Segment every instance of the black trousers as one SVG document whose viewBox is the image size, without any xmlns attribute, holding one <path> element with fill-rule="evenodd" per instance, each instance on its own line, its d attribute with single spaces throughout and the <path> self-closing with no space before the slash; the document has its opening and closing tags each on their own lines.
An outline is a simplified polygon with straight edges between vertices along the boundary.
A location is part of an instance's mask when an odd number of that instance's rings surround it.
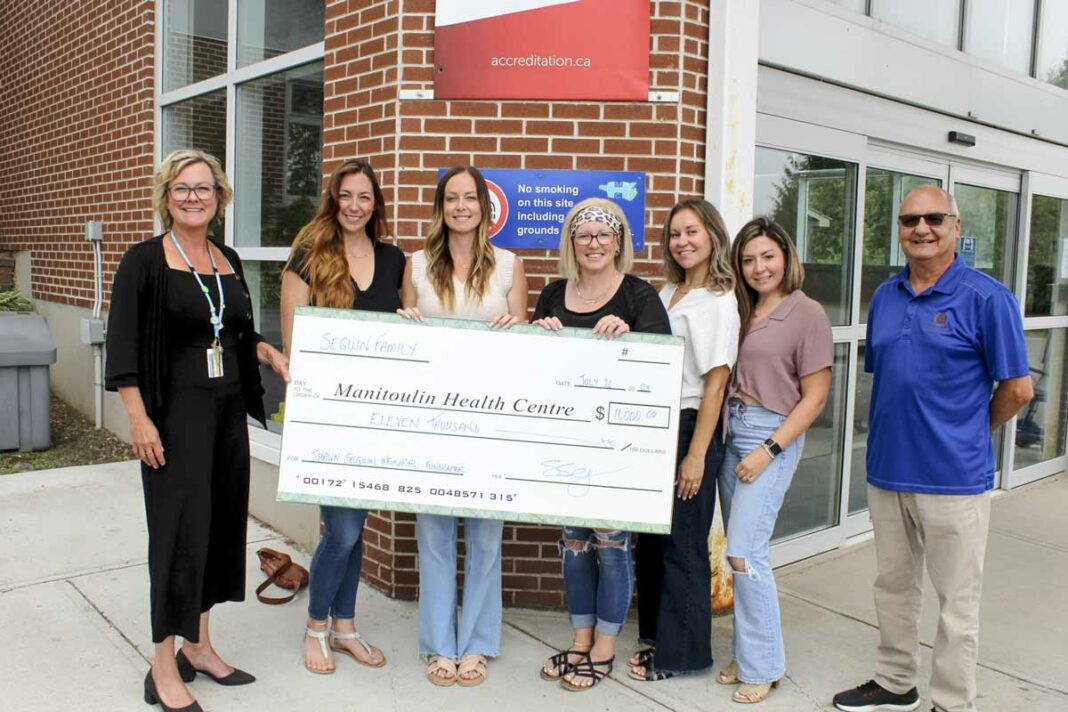
<svg viewBox="0 0 1068 712">
<path fill-rule="evenodd" d="M 712 665 L 711 640 L 711 570 L 709 561 L 708 538 L 714 513 L 718 473 L 725 454 L 721 433 L 718 428 L 706 453 L 704 476 L 698 494 L 689 500 L 674 499 L 671 531 L 669 535 L 639 534 L 635 555 L 638 602 L 639 640 L 656 648 L 653 665 L 656 670 L 678 672 L 699 670 Z M 676 470 L 687 453 L 694 433 L 697 411 L 685 408 L 680 414 Z"/>
<path fill-rule="evenodd" d="M 174 634 L 192 642 L 199 642 L 199 616 L 218 602 L 244 600 L 246 540 L 250 465 L 246 412 L 240 381 L 233 377 L 215 382 L 204 379 L 201 385 L 169 388 L 159 423 L 166 465 L 155 471 L 142 463 L 142 478 L 147 516 L 152 638 L 155 644 Z M 195 367 L 206 372 L 204 350 L 198 349 Z"/>
</svg>

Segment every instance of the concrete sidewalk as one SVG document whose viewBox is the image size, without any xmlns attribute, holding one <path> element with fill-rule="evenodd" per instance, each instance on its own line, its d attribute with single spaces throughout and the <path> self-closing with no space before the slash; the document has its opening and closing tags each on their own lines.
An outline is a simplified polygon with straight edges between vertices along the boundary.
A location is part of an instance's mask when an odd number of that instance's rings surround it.
<svg viewBox="0 0 1068 712">
<path fill-rule="evenodd" d="M 147 710 L 140 696 L 150 653 L 143 505 L 136 462 L 0 476 L 0 708 L 6 712 Z M 416 654 L 416 604 L 394 601 L 361 586 L 357 608 L 360 630 L 387 654 L 388 666 L 375 671 L 341 658 L 335 676 L 313 676 L 301 668 L 301 640 L 306 592 L 288 606 L 265 606 L 256 602 L 251 590 L 261 578 L 254 550 L 263 545 L 289 551 L 306 564 L 309 553 L 292 550 L 277 533 L 250 521 L 248 566 L 249 602 L 217 607 L 212 636 L 225 657 L 260 677 L 256 685 L 227 689 L 200 677 L 190 687 L 206 710 L 296 711 L 346 709 L 407 711 L 420 709 L 467 710 L 739 710 L 711 672 L 652 684 L 629 680 L 621 663 L 607 682 L 578 697 L 536 676 L 543 659 L 570 640 L 565 614 L 506 609 L 501 658 L 490 663 L 488 683 L 473 689 L 433 687 L 423 677 L 425 667 Z M 984 712 L 1051 712 L 1068 710 L 1068 545 L 1068 477 L 1062 475 L 998 497 L 994 503 L 983 607 L 979 705 Z M 760 708 L 763 712 L 828 710 L 833 693 L 869 678 L 877 635 L 871 592 L 875 559 L 869 542 L 802 562 L 778 571 L 789 675 Z M 713 645 L 718 666 L 728 659 L 731 618 L 716 619 Z M 929 590 L 922 631 L 924 646 L 930 646 L 934 628 L 933 594 Z M 620 664 L 635 648 L 633 623 L 621 635 Z M 925 674 L 929 668 L 929 647 L 924 648 Z"/>
</svg>

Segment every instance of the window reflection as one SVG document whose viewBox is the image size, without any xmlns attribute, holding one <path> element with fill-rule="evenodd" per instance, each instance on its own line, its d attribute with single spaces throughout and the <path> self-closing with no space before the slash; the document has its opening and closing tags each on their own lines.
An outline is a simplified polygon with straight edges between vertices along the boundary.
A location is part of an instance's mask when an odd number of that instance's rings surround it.
<svg viewBox="0 0 1068 712">
<path fill-rule="evenodd" d="M 759 147 L 756 153 L 756 179 L 754 205 L 756 214 L 769 216 L 784 227 L 792 236 L 805 269 L 804 292 L 824 305 L 833 325 L 847 324 L 849 319 L 852 255 L 855 215 L 857 165 L 835 159 Z"/>
<path fill-rule="evenodd" d="M 1036 195 L 1032 199 L 1025 308 L 1025 316 L 1054 316 L 1068 314 L 1068 200 Z"/>
<path fill-rule="evenodd" d="M 236 243 L 240 246 L 272 246 L 289 247 L 301 226 L 311 218 L 317 205 L 321 185 L 323 93 L 322 63 L 316 63 L 253 81 L 239 87 L 237 120 L 239 173 L 236 188 Z"/>
<path fill-rule="evenodd" d="M 940 186 L 942 182 L 937 179 L 869 167 L 866 173 L 865 189 L 863 267 L 861 278 L 861 303 L 859 321 L 866 322 L 869 304 L 875 289 L 883 282 L 904 267 L 905 259 L 898 240 L 898 228 L 896 220 L 901 202 L 908 193 L 918 187 L 931 185 Z"/>
<path fill-rule="evenodd" d="M 267 342 L 281 349 L 280 298 L 281 269 L 284 263 L 271 261 L 250 261 L 243 261 L 243 267 L 252 298 L 253 314 L 257 331 L 264 337 Z M 285 384 L 270 367 L 261 366 L 260 370 L 265 392 L 263 398 L 267 420 L 268 430 L 280 433 L 282 428 L 282 413 L 281 408 L 285 395 Z"/>
<path fill-rule="evenodd" d="M 857 348 L 857 381 L 855 389 L 856 402 L 854 408 L 853 433 L 853 441 L 851 457 L 850 486 L 847 509 L 848 514 L 853 514 L 868 508 L 867 497 L 866 466 L 866 440 L 869 427 L 870 404 L 873 384 L 873 375 L 864 371 L 865 343 L 860 341 Z"/>
<path fill-rule="evenodd" d="M 1036 78 L 1068 90 L 1068 30 L 1068 3 L 1060 2 L 1042 2 L 1039 26 L 1039 36 L 1036 69 Z"/>
<path fill-rule="evenodd" d="M 319 42 L 324 40 L 325 3 L 320 0 L 241 0 L 238 12 L 238 67 L 244 66 Z"/>
<path fill-rule="evenodd" d="M 1018 194 L 996 189 L 962 184 L 957 184 L 954 190 L 962 223 L 961 234 L 958 244 L 958 252 L 967 264 L 997 279 L 1011 288 L 1012 259 L 1006 248 L 1015 247 L 1018 213 Z"/>
<path fill-rule="evenodd" d="M 165 4 L 164 35 L 164 89 L 168 91 L 224 73 L 227 68 L 227 51 L 228 3 L 215 0 L 168 0 Z"/>
<path fill-rule="evenodd" d="M 223 163 L 226 157 L 226 97 L 225 90 L 219 90 L 165 107 L 163 111 L 163 155 L 180 148 L 192 148 L 206 151 Z"/>
<path fill-rule="evenodd" d="M 1034 19 L 1034 0 L 968 0 L 967 7 L 966 51 L 970 54 L 987 59 L 1024 74 L 1030 74 Z"/>
<path fill-rule="evenodd" d="M 935 3 L 928 0 L 871 0 L 871 16 L 889 23 L 915 34 L 953 48 L 959 48 L 961 16 L 961 0 L 939 0 Z"/>
<path fill-rule="evenodd" d="M 1030 372 L 1034 385 L 1034 399 L 1017 415 L 1015 438 L 1015 468 L 1019 469 L 1064 455 L 1068 404 L 1068 383 L 1065 379 L 1065 341 L 1068 329 L 1029 330 L 1026 335 Z"/>
<path fill-rule="evenodd" d="M 779 541 L 835 526 L 838 522 L 844 435 L 845 398 L 847 393 L 848 359 L 849 344 L 836 344 L 831 389 L 824 410 L 807 432 L 803 455 L 781 509 L 772 539 Z"/>
</svg>

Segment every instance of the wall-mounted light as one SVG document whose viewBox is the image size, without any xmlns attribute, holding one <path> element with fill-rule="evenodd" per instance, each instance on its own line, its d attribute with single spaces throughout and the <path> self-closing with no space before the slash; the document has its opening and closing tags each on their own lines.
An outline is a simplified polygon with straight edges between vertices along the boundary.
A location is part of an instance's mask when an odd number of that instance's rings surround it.
<svg viewBox="0 0 1068 712">
<path fill-rule="evenodd" d="M 974 135 L 964 133 L 957 131 L 950 131 L 948 135 L 948 141 L 957 144 L 968 147 L 972 147 L 976 145 L 976 139 Z"/>
</svg>

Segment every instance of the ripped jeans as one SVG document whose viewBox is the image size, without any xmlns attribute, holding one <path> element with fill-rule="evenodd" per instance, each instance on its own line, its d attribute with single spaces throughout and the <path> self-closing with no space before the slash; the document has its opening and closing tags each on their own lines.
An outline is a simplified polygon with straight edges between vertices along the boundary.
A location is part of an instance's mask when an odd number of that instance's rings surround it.
<svg viewBox="0 0 1068 712">
<path fill-rule="evenodd" d="M 594 628 L 603 635 L 618 636 L 627 616 L 633 590 L 631 539 L 630 533 L 618 530 L 596 531 L 588 527 L 565 527 L 561 544 L 563 559 L 563 569 L 571 626 L 577 629 Z"/>
<path fill-rule="evenodd" d="M 772 571 L 769 546 L 778 514 L 800 459 L 804 443 L 804 434 L 799 437 L 770 462 L 761 474 L 752 482 L 740 482 L 735 473 L 737 464 L 775 432 L 786 417 L 759 406 L 730 402 L 729 436 L 719 481 L 722 511 L 727 537 L 727 557 L 745 559 L 747 572 L 733 571 L 734 598 L 733 653 L 738 663 L 738 676 L 741 681 L 754 684 L 770 683 L 781 678 L 785 672 L 785 656 L 777 589 Z"/>
</svg>

